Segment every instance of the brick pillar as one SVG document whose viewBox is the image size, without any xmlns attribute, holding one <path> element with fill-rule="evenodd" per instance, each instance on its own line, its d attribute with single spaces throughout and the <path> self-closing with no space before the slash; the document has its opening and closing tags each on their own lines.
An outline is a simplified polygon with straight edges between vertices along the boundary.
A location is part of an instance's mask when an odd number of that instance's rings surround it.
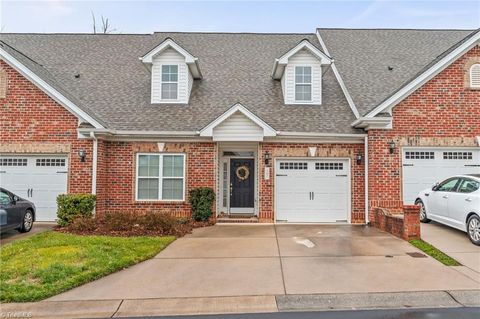
<svg viewBox="0 0 480 319">
<path fill-rule="evenodd" d="M 404 215 L 403 232 L 403 237 L 405 240 L 416 239 L 420 239 L 420 206 L 414 205 L 404 205 L 403 208 Z"/>
</svg>

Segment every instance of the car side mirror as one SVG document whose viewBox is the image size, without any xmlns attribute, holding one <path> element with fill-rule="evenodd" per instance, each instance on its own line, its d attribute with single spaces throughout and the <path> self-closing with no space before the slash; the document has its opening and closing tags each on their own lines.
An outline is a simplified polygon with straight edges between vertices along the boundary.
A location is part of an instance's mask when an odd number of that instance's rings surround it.
<svg viewBox="0 0 480 319">
<path fill-rule="evenodd" d="M 432 187 L 432 191 L 437 191 L 438 187 L 439 187 L 439 183 L 437 183 Z"/>
<path fill-rule="evenodd" d="M 12 203 L 14 204 L 18 203 L 16 202 L 19 201 L 19 197 L 15 195 L 14 195 L 12 199 Z"/>
</svg>

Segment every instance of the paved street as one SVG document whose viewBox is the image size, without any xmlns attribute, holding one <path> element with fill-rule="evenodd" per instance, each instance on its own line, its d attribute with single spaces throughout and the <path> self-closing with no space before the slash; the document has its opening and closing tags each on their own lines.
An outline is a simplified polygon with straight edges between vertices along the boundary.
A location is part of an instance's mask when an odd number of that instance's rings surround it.
<svg viewBox="0 0 480 319">
<path fill-rule="evenodd" d="M 259 314 L 245 314 L 223 315 L 193 316 L 156 317 L 127 317 L 125 318 L 138 319 L 202 319 L 290 319 L 433 319 L 477 319 L 480 315 L 480 308 L 448 308 L 446 309 L 408 309 L 386 310 L 378 310 L 360 311 L 356 310 L 348 311 L 316 312 L 297 312 L 281 313 Z"/>
</svg>

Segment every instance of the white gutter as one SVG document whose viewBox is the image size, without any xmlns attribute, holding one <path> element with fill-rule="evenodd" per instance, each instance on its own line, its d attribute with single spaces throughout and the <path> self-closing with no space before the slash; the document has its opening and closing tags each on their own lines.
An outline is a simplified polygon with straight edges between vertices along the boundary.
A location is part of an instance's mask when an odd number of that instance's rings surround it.
<svg viewBox="0 0 480 319">
<path fill-rule="evenodd" d="M 352 134 L 332 133 L 324 133 L 304 132 L 287 132 L 277 131 L 277 135 L 280 136 L 285 136 L 306 137 L 357 137 L 359 138 L 369 136 L 366 134 Z"/>
<path fill-rule="evenodd" d="M 97 181 L 97 173 L 98 145 L 98 140 L 95 136 L 94 132 L 90 132 L 90 136 L 93 140 L 93 147 L 92 166 L 92 194 L 96 195 Z"/>
<path fill-rule="evenodd" d="M 367 224 L 368 226 L 369 220 L 369 158 L 368 154 L 369 150 L 368 143 L 368 136 L 365 137 L 364 148 L 364 152 L 365 162 L 364 167 L 365 195 L 365 224 Z"/>
</svg>

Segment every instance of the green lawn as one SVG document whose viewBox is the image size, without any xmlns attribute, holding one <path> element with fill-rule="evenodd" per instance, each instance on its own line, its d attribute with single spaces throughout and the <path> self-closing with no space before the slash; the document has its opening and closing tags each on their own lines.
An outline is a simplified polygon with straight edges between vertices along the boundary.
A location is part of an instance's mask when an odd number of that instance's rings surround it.
<svg viewBox="0 0 480 319">
<path fill-rule="evenodd" d="M 8 244 L 0 248 L 0 302 L 21 302 L 41 300 L 86 283 L 150 258 L 154 256 L 173 241 L 175 237 L 119 237 L 97 236 L 81 236 L 50 231 Z"/>
<path fill-rule="evenodd" d="M 432 257 L 439 261 L 443 264 L 447 266 L 460 266 L 461 264 L 457 261 L 451 257 L 441 251 L 432 245 L 422 240 L 410 240 L 409 242 L 414 246 L 421 250 Z"/>
</svg>

